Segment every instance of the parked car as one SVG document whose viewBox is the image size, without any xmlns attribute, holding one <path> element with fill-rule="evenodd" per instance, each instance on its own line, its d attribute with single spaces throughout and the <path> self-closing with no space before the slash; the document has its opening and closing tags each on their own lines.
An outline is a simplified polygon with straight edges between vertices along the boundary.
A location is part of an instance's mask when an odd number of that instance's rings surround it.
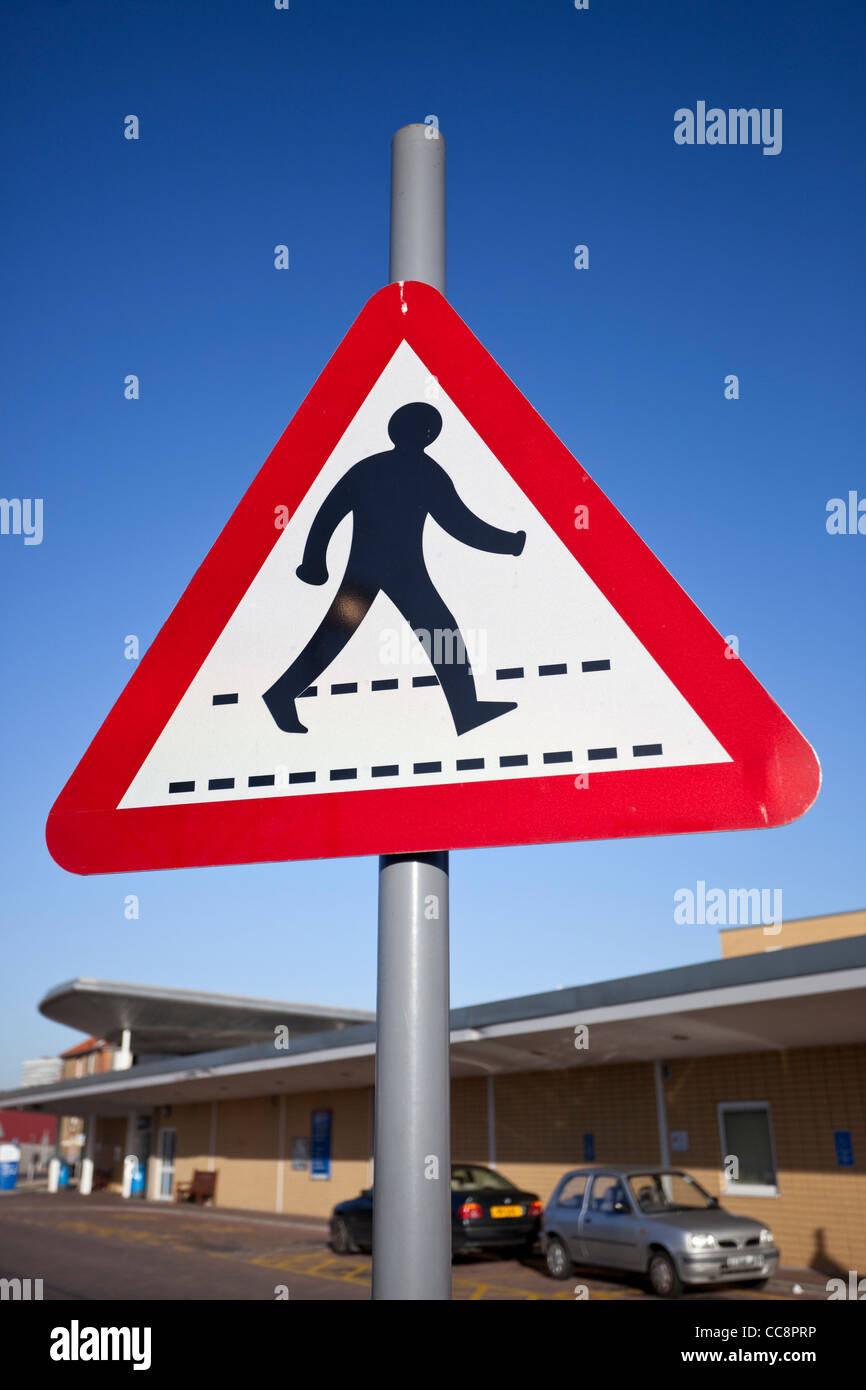
<svg viewBox="0 0 866 1390">
<path fill-rule="evenodd" d="M 557 1280 L 571 1276 L 575 1264 L 610 1267 L 647 1276 L 653 1292 L 662 1297 L 678 1297 L 684 1285 L 710 1285 L 749 1280 L 753 1287 L 762 1287 L 777 1269 L 779 1255 L 771 1231 L 758 1220 L 729 1213 L 688 1174 L 674 1169 L 638 1167 L 590 1167 L 570 1171 L 561 1178 L 544 1212 L 541 1239 L 548 1273 Z"/>
<path fill-rule="evenodd" d="M 486 1249 L 508 1250 L 519 1255 L 530 1254 L 538 1239 L 543 1205 L 536 1194 L 518 1188 L 500 1173 L 485 1166 L 461 1163 L 451 1166 L 452 1252 Z M 339 1203 L 333 1209 L 330 1219 L 330 1243 L 335 1252 L 343 1254 L 372 1249 L 373 1191 L 367 1188 L 356 1198 Z"/>
</svg>

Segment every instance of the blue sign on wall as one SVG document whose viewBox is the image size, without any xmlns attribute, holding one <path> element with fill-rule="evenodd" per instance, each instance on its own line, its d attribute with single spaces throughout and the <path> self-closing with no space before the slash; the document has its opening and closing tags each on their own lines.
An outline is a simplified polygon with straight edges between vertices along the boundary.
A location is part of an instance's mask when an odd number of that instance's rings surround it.
<svg viewBox="0 0 866 1390">
<path fill-rule="evenodd" d="M 853 1148 L 850 1131 L 846 1130 L 834 1131 L 834 1140 L 837 1166 L 854 1167 Z"/>
<path fill-rule="evenodd" d="M 330 1109 L 322 1109 L 311 1112 L 310 1179 L 329 1180 L 331 1173 L 331 1125 L 332 1113 Z"/>
<path fill-rule="evenodd" d="M 583 1157 L 585 1162 L 593 1162 L 595 1159 L 595 1146 L 593 1133 L 585 1133 L 583 1136 Z"/>
</svg>

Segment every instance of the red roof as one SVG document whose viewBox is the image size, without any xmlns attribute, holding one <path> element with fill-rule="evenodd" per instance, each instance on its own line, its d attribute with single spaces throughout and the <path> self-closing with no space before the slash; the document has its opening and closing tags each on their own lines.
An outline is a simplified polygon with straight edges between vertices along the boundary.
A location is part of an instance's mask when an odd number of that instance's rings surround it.
<svg viewBox="0 0 866 1390">
<path fill-rule="evenodd" d="M 70 1058 L 100 1050 L 106 1047 L 105 1040 L 91 1037 L 60 1054 L 61 1058 Z"/>
<path fill-rule="evenodd" d="M 0 1110 L 0 1142 L 7 1143 L 11 1142 L 40 1144 L 44 1142 L 54 1144 L 56 1136 L 57 1119 L 55 1115 L 30 1112 Z"/>
</svg>

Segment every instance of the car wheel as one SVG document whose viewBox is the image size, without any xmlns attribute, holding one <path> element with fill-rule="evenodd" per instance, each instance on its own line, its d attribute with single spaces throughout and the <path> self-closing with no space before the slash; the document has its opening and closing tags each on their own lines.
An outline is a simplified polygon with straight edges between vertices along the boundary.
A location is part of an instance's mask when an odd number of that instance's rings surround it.
<svg viewBox="0 0 866 1390">
<path fill-rule="evenodd" d="M 343 1217 L 338 1217 L 333 1220 L 331 1246 L 335 1253 L 342 1254 L 357 1253 L 358 1248 L 352 1236 L 349 1225 Z"/>
<path fill-rule="evenodd" d="M 668 1298 L 678 1298 L 682 1292 L 682 1285 L 673 1262 L 668 1254 L 663 1251 L 656 1251 L 651 1258 L 649 1266 L 649 1280 L 652 1291 L 659 1297 Z"/>
<path fill-rule="evenodd" d="M 563 1280 L 571 1276 L 572 1272 L 572 1262 L 565 1247 L 558 1237 L 553 1236 L 548 1239 L 545 1245 L 545 1261 L 548 1274 L 554 1279 Z"/>
</svg>

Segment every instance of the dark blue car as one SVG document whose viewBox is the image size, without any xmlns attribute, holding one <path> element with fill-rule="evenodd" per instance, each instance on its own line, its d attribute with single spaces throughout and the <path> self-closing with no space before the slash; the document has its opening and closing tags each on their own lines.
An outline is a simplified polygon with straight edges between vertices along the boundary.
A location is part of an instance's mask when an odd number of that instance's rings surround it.
<svg viewBox="0 0 866 1390">
<path fill-rule="evenodd" d="M 529 1255 L 537 1242 L 543 1207 L 537 1195 L 518 1188 L 499 1172 L 480 1165 L 455 1163 L 451 1167 L 452 1252 L 486 1249 L 505 1250 L 519 1256 Z M 336 1204 L 330 1218 L 330 1243 L 334 1251 L 343 1255 L 372 1249 L 373 1191 L 367 1188 L 356 1198 Z"/>
</svg>

